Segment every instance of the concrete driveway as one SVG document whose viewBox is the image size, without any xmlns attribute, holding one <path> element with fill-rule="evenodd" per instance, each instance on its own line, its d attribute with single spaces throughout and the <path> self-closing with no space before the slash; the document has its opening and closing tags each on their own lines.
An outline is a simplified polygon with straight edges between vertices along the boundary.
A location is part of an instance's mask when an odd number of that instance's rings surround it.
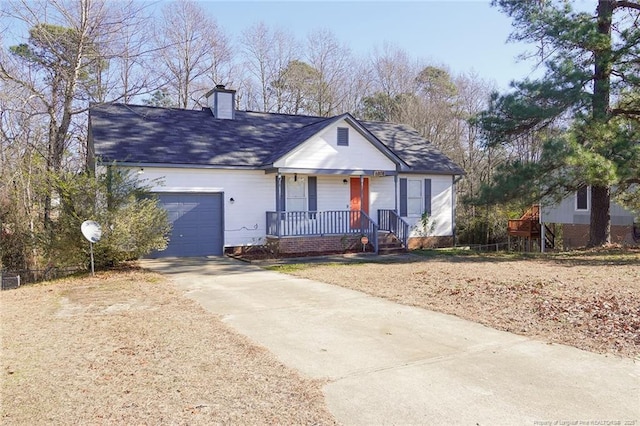
<svg viewBox="0 0 640 426">
<path fill-rule="evenodd" d="M 541 425 L 640 425 L 640 362 L 595 354 L 562 345 L 548 344 L 490 328 L 451 316 L 402 305 L 336 286 L 262 270 L 258 267 L 224 258 L 144 260 L 143 266 L 168 275 L 184 293 L 213 313 L 220 315 L 226 323 L 255 342 L 267 348 L 286 365 L 311 378 L 328 380 L 324 390 L 328 407 L 339 422 L 346 424 L 456 424 L 475 425 L 518 424 Z"/>
</svg>

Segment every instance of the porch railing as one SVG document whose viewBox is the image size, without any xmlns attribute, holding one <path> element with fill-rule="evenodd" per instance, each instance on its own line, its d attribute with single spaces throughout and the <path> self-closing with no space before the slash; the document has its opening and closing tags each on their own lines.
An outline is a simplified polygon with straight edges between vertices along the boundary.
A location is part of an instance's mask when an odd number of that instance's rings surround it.
<svg viewBox="0 0 640 426">
<path fill-rule="evenodd" d="M 388 231 L 396 235 L 406 249 L 408 247 L 409 229 L 409 224 L 404 220 L 393 210 L 378 210 L 378 220 L 379 230 L 384 231 Z"/>
<path fill-rule="evenodd" d="M 541 232 L 540 224 L 537 220 L 521 219 L 514 220 L 508 220 L 508 235 L 527 237 L 539 237 Z"/>
<path fill-rule="evenodd" d="M 266 234 L 270 236 L 282 237 L 303 236 L 346 235 L 346 234 L 366 236 L 376 252 L 378 247 L 378 226 L 364 211 L 337 210 L 339 211 L 284 211 L 278 212 L 270 211 L 266 212 Z"/>
</svg>

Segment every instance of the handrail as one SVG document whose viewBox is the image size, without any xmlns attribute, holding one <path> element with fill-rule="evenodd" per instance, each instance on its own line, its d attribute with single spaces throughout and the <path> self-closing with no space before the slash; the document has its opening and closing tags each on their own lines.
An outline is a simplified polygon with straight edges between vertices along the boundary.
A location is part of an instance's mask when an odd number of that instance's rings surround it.
<svg viewBox="0 0 640 426">
<path fill-rule="evenodd" d="M 508 221 L 507 228 L 510 235 L 532 236 L 536 236 L 540 234 L 540 223 L 534 220 L 522 219 L 512 219 Z"/>
<path fill-rule="evenodd" d="M 378 226 L 364 211 L 337 210 L 333 211 L 266 211 L 266 234 L 270 236 L 282 237 L 299 236 L 312 236 L 353 234 L 366 236 L 377 254 L 378 247 Z"/>
<path fill-rule="evenodd" d="M 409 228 L 409 224 L 397 214 L 396 210 L 386 210 L 378 210 L 378 218 L 379 230 L 388 231 L 394 234 L 402 243 L 405 248 L 408 248 Z"/>
<path fill-rule="evenodd" d="M 545 242 L 542 243 L 546 244 L 548 240 L 549 243 L 549 248 L 555 248 L 555 235 L 551 229 L 546 225 L 548 224 L 544 224 L 545 232 Z"/>
<path fill-rule="evenodd" d="M 528 208 L 520 218 L 520 220 L 539 220 L 540 214 L 540 205 L 538 204 L 534 204 Z"/>
<path fill-rule="evenodd" d="M 361 231 L 362 235 L 367 237 L 370 244 L 372 244 L 375 254 L 378 254 L 378 231 L 379 227 L 364 211 L 360 211 L 361 217 Z"/>
</svg>

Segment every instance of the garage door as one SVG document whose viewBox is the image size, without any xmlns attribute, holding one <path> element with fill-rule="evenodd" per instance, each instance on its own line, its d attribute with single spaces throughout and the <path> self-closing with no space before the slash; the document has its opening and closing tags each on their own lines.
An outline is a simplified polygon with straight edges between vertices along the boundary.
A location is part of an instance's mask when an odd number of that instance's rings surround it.
<svg viewBox="0 0 640 426">
<path fill-rule="evenodd" d="M 181 257 L 219 255 L 223 255 L 223 197 L 221 193 L 198 194 L 188 193 L 158 193 L 158 197 L 161 205 L 168 211 L 169 219 L 173 226 L 168 246 L 165 250 L 152 253 L 150 257 Z"/>
</svg>

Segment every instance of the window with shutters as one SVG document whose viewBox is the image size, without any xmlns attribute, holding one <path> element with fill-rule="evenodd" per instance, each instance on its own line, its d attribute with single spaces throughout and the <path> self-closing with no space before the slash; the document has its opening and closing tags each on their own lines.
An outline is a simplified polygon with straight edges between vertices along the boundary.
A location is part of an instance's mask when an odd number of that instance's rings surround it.
<svg viewBox="0 0 640 426">
<path fill-rule="evenodd" d="M 286 184 L 286 211 L 307 211 L 307 206 L 306 179 L 302 176 L 288 176 Z"/>
<path fill-rule="evenodd" d="M 399 212 L 401 217 L 420 217 L 425 213 L 430 216 L 432 213 L 432 198 L 431 179 L 417 180 L 414 179 L 400 178 L 399 184 Z"/>
<path fill-rule="evenodd" d="M 337 130 L 337 145 L 340 146 L 348 146 L 349 144 L 349 130 L 348 128 L 338 127 Z"/>
<path fill-rule="evenodd" d="M 422 180 L 407 180 L 407 216 L 422 216 L 424 206 L 423 201 Z"/>
</svg>

